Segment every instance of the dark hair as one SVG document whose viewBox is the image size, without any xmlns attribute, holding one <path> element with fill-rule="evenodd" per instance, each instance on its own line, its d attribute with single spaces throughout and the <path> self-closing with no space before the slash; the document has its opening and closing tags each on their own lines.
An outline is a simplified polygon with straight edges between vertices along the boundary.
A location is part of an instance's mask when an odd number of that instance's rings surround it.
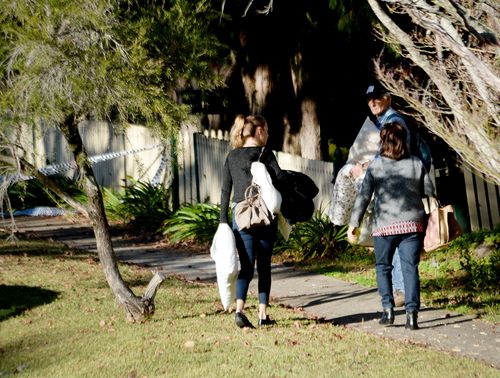
<svg viewBox="0 0 500 378">
<path fill-rule="evenodd" d="M 407 131 L 400 123 L 396 122 L 391 122 L 386 124 L 385 124 L 381 130 L 380 135 L 381 140 L 380 155 L 396 160 L 400 160 L 409 157 L 409 153 L 408 148 L 406 141 Z"/>
</svg>

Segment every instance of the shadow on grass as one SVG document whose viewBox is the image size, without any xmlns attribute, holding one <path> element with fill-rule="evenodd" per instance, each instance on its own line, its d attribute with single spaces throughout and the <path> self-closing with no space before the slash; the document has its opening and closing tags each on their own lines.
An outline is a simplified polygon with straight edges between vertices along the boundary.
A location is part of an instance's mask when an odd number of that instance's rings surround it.
<svg viewBox="0 0 500 378">
<path fill-rule="evenodd" d="M 58 292 L 38 287 L 34 287 L 14 285 L 0 285 L 0 322 L 14 316 L 18 315 L 29 309 L 52 302 L 59 296 Z"/>
<path fill-rule="evenodd" d="M 88 251 L 70 248 L 62 244 L 59 244 L 52 241 L 32 241 L 21 240 L 14 242 L 6 242 L 4 241 L 0 242 L 0 255 L 29 256 L 43 256 L 56 258 L 57 257 L 77 257 L 79 258 L 90 255 Z"/>
</svg>

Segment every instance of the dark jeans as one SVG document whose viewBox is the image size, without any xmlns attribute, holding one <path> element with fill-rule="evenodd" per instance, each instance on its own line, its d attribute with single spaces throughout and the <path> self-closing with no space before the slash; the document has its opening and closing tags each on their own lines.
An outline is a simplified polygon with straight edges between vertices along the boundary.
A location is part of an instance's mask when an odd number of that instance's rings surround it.
<svg viewBox="0 0 500 378">
<path fill-rule="evenodd" d="M 237 278 L 236 285 L 236 299 L 240 299 L 246 301 L 249 285 L 254 275 L 254 270 L 255 262 L 257 262 L 259 304 L 267 304 L 268 306 L 271 286 L 271 256 L 277 232 L 277 222 L 275 219 L 270 225 L 247 230 L 239 231 L 233 218 L 232 227 L 236 242 L 240 264 L 240 271 Z"/>
<path fill-rule="evenodd" d="M 393 267 L 392 260 L 396 249 L 398 247 L 403 277 L 405 292 L 405 308 L 407 312 L 414 311 L 418 311 L 420 307 L 420 286 L 418 266 L 419 262 L 420 254 L 423 244 L 423 233 L 409 233 L 407 234 L 374 237 L 374 245 L 376 260 L 376 271 L 378 290 L 380 295 L 383 308 L 394 308 L 394 303 L 391 272 Z"/>
</svg>

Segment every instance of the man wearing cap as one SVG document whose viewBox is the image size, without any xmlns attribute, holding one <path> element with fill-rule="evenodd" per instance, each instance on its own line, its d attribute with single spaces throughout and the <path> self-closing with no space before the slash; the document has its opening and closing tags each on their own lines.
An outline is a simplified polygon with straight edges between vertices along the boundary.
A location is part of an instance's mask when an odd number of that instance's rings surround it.
<svg viewBox="0 0 500 378">
<path fill-rule="evenodd" d="M 376 118 L 375 125 L 379 131 L 387 122 L 397 122 L 405 128 L 407 137 L 406 142 L 410 151 L 410 141 L 411 137 L 410 132 L 402 115 L 396 111 L 391 106 L 391 94 L 384 88 L 377 84 L 374 84 L 367 87 L 366 95 L 368 106 L 371 112 Z M 393 266 L 392 275 L 392 279 L 395 305 L 396 307 L 404 305 L 404 285 L 398 249 L 397 248 L 392 261 Z M 357 166 L 356 169 L 360 170 Z"/>
<path fill-rule="evenodd" d="M 399 123 L 407 129 L 407 143 L 410 147 L 410 133 L 403 116 L 391 107 L 391 96 L 389 92 L 378 84 L 374 84 L 367 87 L 366 97 L 370 111 L 377 120 L 373 121 L 368 116 L 349 151 L 348 160 L 338 173 L 335 181 L 329 215 L 330 219 L 334 225 L 343 225 L 348 223 L 355 198 L 359 190 L 369 163 L 379 151 L 380 135 L 380 130 L 387 121 Z M 392 273 L 395 307 L 404 305 L 404 283 L 397 249 L 393 259 L 393 269 Z M 362 236 L 357 242 L 363 245 L 373 245 L 371 239 L 366 241 L 362 231 Z M 370 218 L 365 217 L 364 224 Z"/>
<path fill-rule="evenodd" d="M 392 122 L 396 122 L 402 125 L 407 130 L 407 138 L 406 142 L 410 150 L 410 131 L 407 126 L 406 122 L 402 115 L 396 111 L 391 106 L 391 95 L 386 89 L 376 84 L 368 86 L 366 93 L 367 102 L 371 112 L 376 118 L 375 126 L 380 130 L 388 121 Z"/>
</svg>

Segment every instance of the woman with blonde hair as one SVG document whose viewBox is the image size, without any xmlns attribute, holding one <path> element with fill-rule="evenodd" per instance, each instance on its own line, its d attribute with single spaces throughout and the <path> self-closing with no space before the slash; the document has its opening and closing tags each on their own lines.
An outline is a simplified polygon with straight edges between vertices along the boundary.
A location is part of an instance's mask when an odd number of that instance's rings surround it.
<svg viewBox="0 0 500 378">
<path fill-rule="evenodd" d="M 268 128 L 265 118 L 261 116 L 246 116 L 238 115 L 235 120 L 230 133 L 230 140 L 233 148 L 226 157 L 224 166 L 221 196 L 221 204 L 220 223 L 228 223 L 228 217 L 230 202 L 233 209 L 236 204 L 244 199 L 246 188 L 252 183 L 251 164 L 260 160 L 266 167 L 274 184 L 283 174 L 271 149 L 265 147 L 268 139 Z M 258 297 L 259 301 L 258 316 L 258 326 L 264 326 L 274 323 L 267 314 L 271 284 L 271 256 L 277 232 L 277 223 L 275 219 L 270 225 L 239 231 L 233 216 L 232 227 L 236 241 L 240 264 L 240 269 L 236 284 L 236 305 L 235 322 L 237 326 L 241 328 L 245 327 L 254 328 L 245 314 L 245 306 L 249 285 L 254 275 L 254 266 L 257 265 L 258 279 Z M 233 193 L 231 202 L 231 193 Z"/>
</svg>

